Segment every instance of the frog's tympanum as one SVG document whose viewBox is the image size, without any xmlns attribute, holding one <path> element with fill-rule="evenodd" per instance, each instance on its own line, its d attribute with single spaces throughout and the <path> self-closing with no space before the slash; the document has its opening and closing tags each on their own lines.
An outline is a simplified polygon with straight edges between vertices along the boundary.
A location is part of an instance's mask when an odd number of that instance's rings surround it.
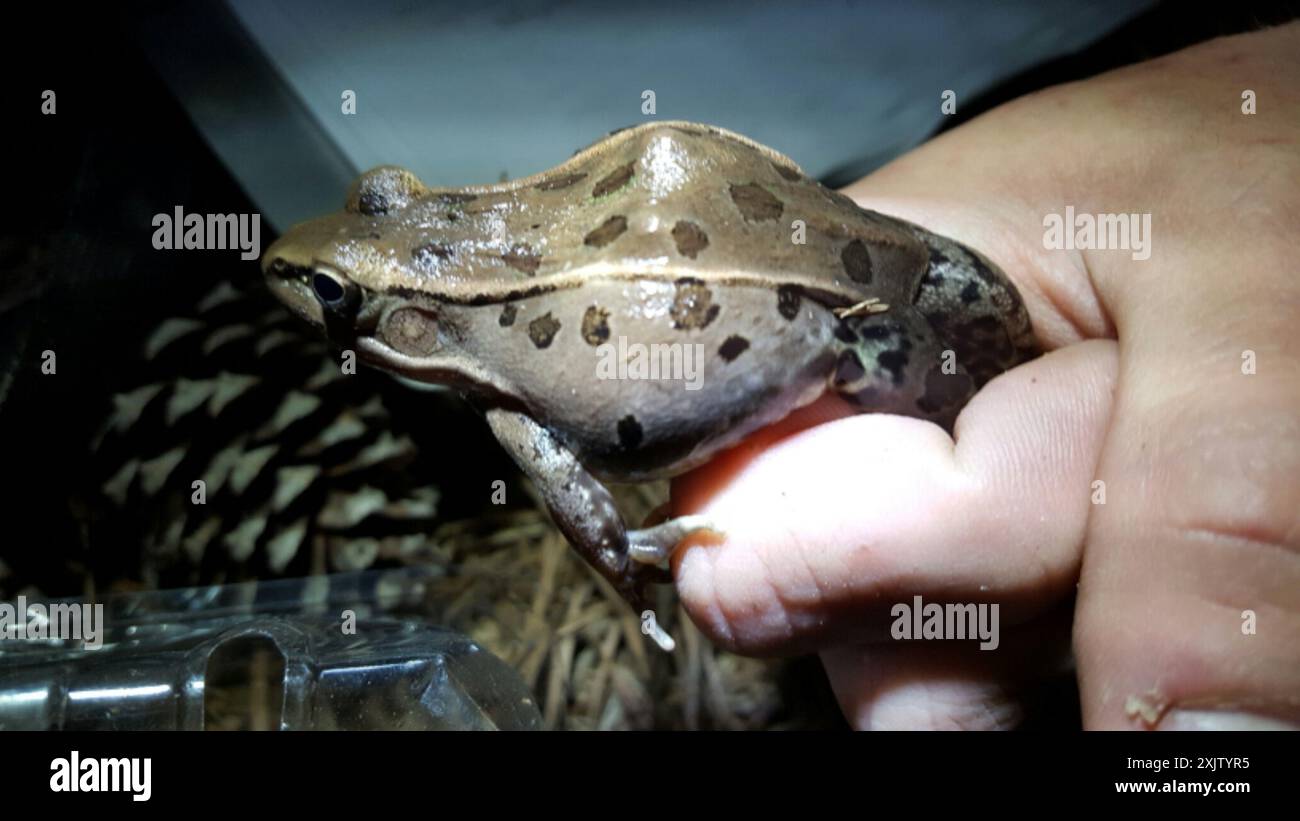
<svg viewBox="0 0 1300 821">
<path fill-rule="evenodd" d="M 639 610 L 647 606 L 646 583 L 668 578 L 661 565 L 688 533 L 714 529 L 700 516 L 681 517 L 629 532 L 602 482 L 647 480 L 681 473 L 832 389 L 864 410 L 920 417 L 950 428 L 959 409 L 983 383 L 1035 353 L 1031 324 L 1016 289 L 995 265 L 967 247 L 906 222 L 867 210 L 809 178 L 788 157 L 735 133 L 689 122 L 655 122 L 616 132 L 549 171 L 513 181 L 458 189 L 428 188 L 408 170 L 382 166 L 363 175 L 352 185 L 343 211 L 298 225 L 267 250 L 262 265 L 275 295 L 365 362 L 411 380 L 454 387 L 484 409 L 493 433 L 538 487 L 564 536 Z M 608 357 L 637 347 L 670 352 L 666 362 L 703 352 L 698 380 L 631 378 L 641 371 L 609 368 Z"/>
</svg>

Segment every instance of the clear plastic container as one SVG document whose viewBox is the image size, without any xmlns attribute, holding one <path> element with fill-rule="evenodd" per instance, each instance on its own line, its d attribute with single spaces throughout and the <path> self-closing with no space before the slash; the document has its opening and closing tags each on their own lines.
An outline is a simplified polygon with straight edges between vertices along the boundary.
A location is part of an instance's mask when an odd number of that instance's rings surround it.
<svg viewBox="0 0 1300 821">
<path fill-rule="evenodd" d="M 516 671 L 466 636 L 389 612 L 418 597 L 426 576 L 417 569 L 231 585 L 115 597 L 105 602 L 102 646 L 93 650 L 74 640 L 0 640 L 0 730 L 21 729 L 537 729 L 542 723 L 535 701 Z"/>
</svg>

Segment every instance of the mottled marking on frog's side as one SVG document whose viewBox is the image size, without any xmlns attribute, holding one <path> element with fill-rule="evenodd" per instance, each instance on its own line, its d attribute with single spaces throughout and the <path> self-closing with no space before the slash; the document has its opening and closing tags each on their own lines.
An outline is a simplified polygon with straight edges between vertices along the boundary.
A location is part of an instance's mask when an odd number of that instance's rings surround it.
<svg viewBox="0 0 1300 821">
<path fill-rule="evenodd" d="M 780 315 L 787 320 L 792 321 L 797 317 L 801 304 L 801 293 L 797 286 L 783 285 L 777 288 L 777 308 Z"/>
<path fill-rule="evenodd" d="M 617 432 L 620 445 L 627 450 L 634 450 L 642 443 L 644 434 L 642 427 L 634 415 L 628 415 L 617 422 Z"/>
<path fill-rule="evenodd" d="M 751 346 L 749 342 L 745 337 L 737 335 L 732 335 L 725 340 L 718 350 L 719 355 L 728 363 L 732 362 Z"/>
<path fill-rule="evenodd" d="M 608 323 L 609 312 L 595 305 L 588 307 L 584 314 L 581 326 L 581 333 L 584 340 L 593 346 L 597 346 L 607 341 L 611 335 Z"/>
<path fill-rule="evenodd" d="M 843 350 L 837 360 L 833 381 L 837 387 L 853 383 L 862 378 L 866 372 L 860 358 L 854 350 Z"/>
<path fill-rule="evenodd" d="M 877 363 L 880 367 L 889 372 L 894 385 L 902 385 L 905 377 L 905 373 L 909 360 L 908 352 L 912 346 L 909 340 L 901 339 L 899 348 L 880 352 L 876 357 Z"/>
<path fill-rule="evenodd" d="M 516 244 L 501 258 L 511 267 L 529 276 L 535 275 L 542 261 L 542 257 L 535 253 L 527 244 Z"/>
<path fill-rule="evenodd" d="M 699 253 L 709 246 L 709 240 L 707 234 L 695 223 L 687 221 L 678 221 L 674 226 L 671 233 L 677 248 L 678 253 L 691 259 L 696 259 Z"/>
<path fill-rule="evenodd" d="M 783 204 L 777 197 L 757 184 L 733 184 L 729 186 L 730 197 L 739 210 L 743 218 L 749 222 L 758 222 L 778 219 L 783 211 Z"/>
<path fill-rule="evenodd" d="M 552 191 L 564 189 L 572 186 L 589 176 L 584 172 L 563 175 L 555 178 L 537 183 L 534 188 L 540 191 Z"/>
<path fill-rule="evenodd" d="M 383 330 L 384 340 L 393 348 L 402 353 L 415 356 L 425 356 L 437 348 L 438 338 L 436 323 L 420 311 L 413 308 L 402 308 L 395 311 L 387 318 Z"/>
<path fill-rule="evenodd" d="M 1004 282 L 1002 278 L 992 272 L 985 261 L 977 253 L 965 253 L 966 260 L 971 266 L 979 279 L 991 287 L 997 289 L 1001 290 L 1005 289 Z"/>
<path fill-rule="evenodd" d="M 915 401 L 918 409 L 927 414 L 933 414 L 955 406 L 963 402 L 971 393 L 973 389 L 971 376 L 961 372 L 950 374 L 943 373 L 941 365 L 936 365 L 925 374 L 925 393 Z"/>
<path fill-rule="evenodd" d="M 561 323 L 548 311 L 546 314 L 531 321 L 528 326 L 529 336 L 538 349 L 544 349 L 550 346 L 561 327 Z"/>
<path fill-rule="evenodd" d="M 913 299 L 914 303 L 920 300 L 927 289 L 938 289 L 942 287 L 945 281 L 944 276 L 931 267 L 922 279 L 920 288 L 918 287 Z"/>
<path fill-rule="evenodd" d="M 412 249 L 412 257 L 415 262 L 423 266 L 434 264 L 434 260 L 444 260 L 453 256 L 454 250 L 451 246 L 434 242 L 430 242 L 418 246 Z"/>
<path fill-rule="evenodd" d="M 859 339 L 847 322 L 837 322 L 833 329 L 833 334 L 839 341 L 850 344 L 856 343 Z"/>
<path fill-rule="evenodd" d="M 871 284 L 873 275 L 872 265 L 869 252 L 864 242 L 860 239 L 854 239 L 845 246 L 841 253 L 841 261 L 846 274 L 854 281 L 864 284 Z"/>
<path fill-rule="evenodd" d="M 508 327 L 512 326 L 516 318 L 517 312 L 517 308 L 512 304 L 506 304 L 503 308 L 499 320 L 500 327 Z"/>
<path fill-rule="evenodd" d="M 584 239 L 584 245 L 598 248 L 606 246 L 624 233 L 627 228 L 627 220 L 625 216 L 617 215 L 610 217 L 598 227 L 587 234 Z"/>
<path fill-rule="evenodd" d="M 986 351 L 994 356 L 1002 357 L 1010 355 L 1012 348 L 1011 342 L 1000 319 L 994 316 L 985 315 L 980 316 L 958 325 L 958 331 L 966 337 L 980 342 L 982 346 L 986 346 Z"/>
<path fill-rule="evenodd" d="M 635 159 L 612 171 L 596 183 L 592 191 L 592 196 L 598 198 L 611 193 L 621 188 L 629 182 L 634 175 L 635 165 Z"/>
<path fill-rule="evenodd" d="M 717 317 L 721 307 L 713 302 L 712 292 L 701 279 L 684 277 L 675 282 L 676 291 L 674 300 L 670 313 L 675 328 L 681 330 L 697 330 L 706 327 Z"/>
<path fill-rule="evenodd" d="M 873 324 L 869 325 L 863 325 L 858 328 L 858 335 L 863 341 L 885 339 L 892 335 L 895 331 L 892 327 L 884 324 Z"/>
</svg>

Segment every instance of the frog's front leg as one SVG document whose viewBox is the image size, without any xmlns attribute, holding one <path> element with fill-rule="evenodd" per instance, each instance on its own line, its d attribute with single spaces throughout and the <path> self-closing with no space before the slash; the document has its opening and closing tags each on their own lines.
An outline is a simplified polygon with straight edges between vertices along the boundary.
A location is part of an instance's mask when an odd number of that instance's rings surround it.
<svg viewBox="0 0 1300 821">
<path fill-rule="evenodd" d="M 570 543 L 640 614 L 651 609 L 645 586 L 670 581 L 670 575 L 657 564 L 670 557 L 678 542 L 696 530 L 715 530 L 703 516 L 682 516 L 642 530 L 628 532 L 609 492 L 551 432 L 524 413 L 498 408 L 487 411 L 486 417 L 496 437 L 539 490 L 553 519 Z M 673 639 L 655 622 L 648 622 L 651 637 L 665 650 L 673 649 Z"/>
</svg>

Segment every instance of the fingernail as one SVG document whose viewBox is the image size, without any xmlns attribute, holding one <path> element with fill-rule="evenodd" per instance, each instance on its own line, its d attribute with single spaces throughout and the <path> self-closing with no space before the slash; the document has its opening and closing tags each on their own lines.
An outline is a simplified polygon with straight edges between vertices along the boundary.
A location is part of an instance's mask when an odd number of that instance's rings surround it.
<svg viewBox="0 0 1300 821">
<path fill-rule="evenodd" d="M 1175 709 L 1167 713 L 1160 722 L 1157 728 L 1161 730 L 1192 731 L 1199 730 L 1222 731 L 1300 730 L 1300 725 L 1270 717 L 1241 712 L 1202 710 L 1183 710 Z"/>
</svg>

